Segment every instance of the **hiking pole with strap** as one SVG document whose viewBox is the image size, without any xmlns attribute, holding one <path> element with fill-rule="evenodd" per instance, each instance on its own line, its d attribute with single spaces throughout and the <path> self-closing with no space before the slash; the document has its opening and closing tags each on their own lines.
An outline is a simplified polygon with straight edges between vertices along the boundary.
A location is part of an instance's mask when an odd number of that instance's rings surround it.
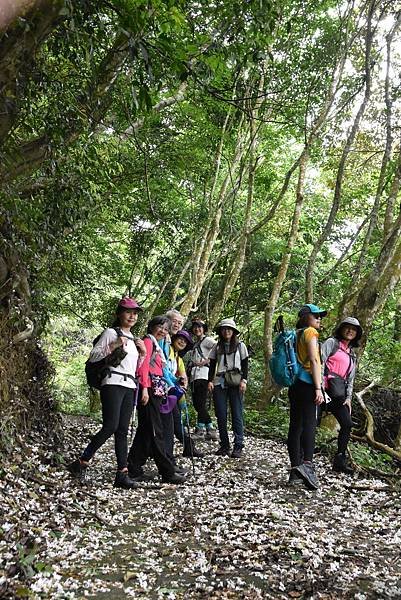
<svg viewBox="0 0 401 600">
<path fill-rule="evenodd" d="M 193 443 L 190 431 L 189 415 L 188 408 L 186 400 L 184 404 L 180 406 L 181 410 L 181 420 L 182 424 L 183 434 L 184 450 L 185 448 L 185 435 L 184 412 L 185 407 L 185 419 L 188 431 L 187 439 L 189 443 L 193 474 L 195 477 L 195 468 L 193 452 Z"/>
<path fill-rule="evenodd" d="M 185 403 L 185 410 L 186 420 L 188 432 L 188 437 L 190 448 L 192 467 L 194 478 L 195 476 L 195 466 L 193 452 L 193 444 L 192 437 L 190 432 L 190 428 L 189 415 L 187 403 Z"/>
</svg>

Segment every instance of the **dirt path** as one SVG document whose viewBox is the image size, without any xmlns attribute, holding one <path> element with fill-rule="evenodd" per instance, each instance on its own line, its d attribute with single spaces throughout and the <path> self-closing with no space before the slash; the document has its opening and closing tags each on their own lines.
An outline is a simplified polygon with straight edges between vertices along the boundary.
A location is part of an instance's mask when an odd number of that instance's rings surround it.
<svg viewBox="0 0 401 600">
<path fill-rule="evenodd" d="M 4 597 L 56 598 L 60 599 L 92 597 L 106 599 L 132 597 L 180 599 L 185 598 L 307 598 L 324 599 L 355 598 L 359 600 L 374 598 L 401 598 L 401 509 L 398 494 L 382 481 L 357 479 L 332 474 L 326 459 L 318 457 L 316 461 L 321 487 L 317 492 L 287 487 L 287 455 L 285 446 L 272 441 L 247 438 L 245 458 L 238 460 L 216 457 L 212 453 L 216 446 L 203 443 L 210 454 L 197 462 L 196 476 L 182 486 L 163 485 L 157 480 L 133 491 L 113 490 L 113 447 L 109 443 L 98 453 L 92 469 L 93 485 L 85 489 L 70 480 L 63 470 L 37 463 L 37 448 L 32 447 L 32 454 L 5 475 L 0 485 L 0 499 L 4 515 L 0 550 L 3 557 L 0 585 Z M 69 443 L 80 449 L 93 427 L 76 420 L 66 424 Z M 181 464 L 189 467 L 188 459 L 181 459 Z M 15 541 L 19 537 L 19 550 Z"/>
</svg>

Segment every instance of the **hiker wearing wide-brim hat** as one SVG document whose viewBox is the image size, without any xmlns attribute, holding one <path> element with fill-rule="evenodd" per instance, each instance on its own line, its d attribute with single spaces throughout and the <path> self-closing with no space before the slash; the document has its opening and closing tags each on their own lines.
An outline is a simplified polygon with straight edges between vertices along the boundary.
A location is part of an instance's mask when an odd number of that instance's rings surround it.
<svg viewBox="0 0 401 600">
<path fill-rule="evenodd" d="M 208 390 L 213 392 L 214 407 L 217 419 L 220 438 L 220 447 L 216 454 L 221 456 L 230 455 L 230 445 L 227 427 L 228 405 L 230 405 L 234 438 L 234 447 L 231 454 L 231 458 L 240 458 L 244 443 L 243 398 L 247 385 L 248 369 L 248 351 L 244 343 L 238 340 L 239 329 L 233 319 L 227 318 L 220 321 L 216 328 L 219 338 L 217 345 L 213 348 L 209 356 L 210 362 Z"/>
<path fill-rule="evenodd" d="M 298 310 L 298 319 L 296 324 L 297 334 L 297 357 L 300 364 L 300 372 L 294 384 L 289 387 L 288 393 L 290 405 L 290 420 L 287 443 L 291 466 L 289 485 L 295 485 L 304 482 L 309 489 L 318 489 L 318 482 L 312 460 L 314 451 L 317 420 L 317 409 L 324 401 L 322 385 L 322 371 L 318 340 L 321 320 L 328 312 L 314 304 L 305 304 Z"/>
<path fill-rule="evenodd" d="M 101 372 L 100 395 L 102 406 L 102 427 L 93 437 L 79 458 L 67 466 L 70 473 L 81 480 L 85 480 L 89 462 L 100 447 L 113 435 L 115 439 L 115 450 L 117 461 L 117 473 L 114 483 L 115 487 L 132 489 L 138 485 L 128 476 L 127 461 L 127 435 L 138 384 L 135 378 L 139 359 L 138 351 L 144 355 L 146 351 L 143 343 L 133 336 L 131 330 L 136 323 L 139 314 L 143 309 L 134 298 L 124 297 L 118 303 L 115 320 L 110 328 L 106 328 L 94 343 L 88 362 L 113 365 L 104 368 Z M 147 399 L 147 391 L 145 390 L 142 398 Z"/>
<path fill-rule="evenodd" d="M 363 331 L 358 319 L 350 316 L 343 319 L 336 328 L 332 336 L 327 339 L 321 346 L 321 353 L 324 371 L 324 385 L 331 400 L 326 406 L 326 410 L 334 415 L 340 426 L 337 453 L 334 458 L 333 465 L 333 471 L 342 472 L 349 474 L 353 474 L 353 469 L 347 461 L 347 449 L 352 427 L 351 413 L 352 409 L 351 402 L 357 362 L 354 348 L 358 347 Z"/>
<path fill-rule="evenodd" d="M 197 413 L 197 421 L 194 436 L 199 439 L 204 439 L 210 441 L 217 441 L 218 437 L 212 421 L 208 406 L 208 386 L 209 364 L 209 356 L 210 352 L 216 343 L 212 337 L 206 336 L 208 325 L 200 316 L 194 316 L 191 325 L 190 330 L 195 337 L 195 341 L 187 366 L 193 405 Z"/>
<path fill-rule="evenodd" d="M 183 349 L 179 351 L 180 356 L 182 356 L 184 351 L 184 354 L 192 350 L 194 344 L 192 338 L 192 337 L 188 331 L 184 330 L 179 330 L 178 332 L 173 335 L 172 335 L 171 339 L 172 345 L 176 339 L 180 337 L 185 340 L 186 344 Z"/>
<path fill-rule="evenodd" d="M 240 335 L 240 331 L 238 329 L 234 320 L 230 318 L 226 318 L 228 319 L 224 319 L 218 323 L 218 324 L 215 328 L 215 333 L 220 334 L 221 329 L 224 328 L 231 328 L 236 335 Z"/>
</svg>

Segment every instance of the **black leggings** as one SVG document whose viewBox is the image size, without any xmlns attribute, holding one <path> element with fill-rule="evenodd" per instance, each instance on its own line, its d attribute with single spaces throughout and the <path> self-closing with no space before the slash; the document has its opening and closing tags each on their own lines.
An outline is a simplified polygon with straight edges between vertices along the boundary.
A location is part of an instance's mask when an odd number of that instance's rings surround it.
<svg viewBox="0 0 401 600">
<path fill-rule="evenodd" d="M 314 385 L 298 380 L 294 385 L 290 387 L 288 392 L 290 403 L 290 421 L 287 444 L 291 464 L 291 468 L 297 466 L 304 461 L 312 461 L 315 444 L 315 437 L 317 421 L 317 407 L 315 403 L 315 389 Z"/>
<path fill-rule="evenodd" d="M 193 405 L 197 413 L 198 417 L 198 424 L 210 425 L 212 422 L 210 415 L 207 408 L 208 380 L 202 379 L 196 379 L 191 383 L 192 395 L 192 399 Z"/>
<path fill-rule="evenodd" d="M 340 425 L 340 429 L 338 437 L 338 453 L 346 453 L 348 443 L 350 438 L 352 426 L 352 421 L 349 409 L 347 405 L 344 405 L 344 400 L 333 399 L 327 406 L 327 410 L 334 415 Z"/>
<path fill-rule="evenodd" d="M 117 459 L 117 466 L 120 471 L 127 467 L 127 437 L 130 419 L 132 413 L 134 396 L 135 390 L 123 386 L 115 385 L 103 385 L 100 390 L 100 394 L 102 406 L 102 427 L 93 437 L 81 456 L 82 460 L 89 461 L 95 453 L 106 441 L 110 437 L 114 434 L 115 442 L 115 451 Z"/>
</svg>

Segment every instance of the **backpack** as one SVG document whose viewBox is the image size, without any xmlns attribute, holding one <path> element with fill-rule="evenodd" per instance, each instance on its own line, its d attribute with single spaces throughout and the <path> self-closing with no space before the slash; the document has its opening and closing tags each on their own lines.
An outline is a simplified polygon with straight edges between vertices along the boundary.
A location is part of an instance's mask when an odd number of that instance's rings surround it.
<svg viewBox="0 0 401 600">
<path fill-rule="evenodd" d="M 270 372 L 273 380 L 277 385 L 284 387 L 289 387 L 295 383 L 297 379 L 301 377 L 308 382 L 311 378 L 310 374 L 306 372 L 298 358 L 296 349 L 297 343 L 298 333 L 296 329 L 284 329 L 283 317 L 280 315 L 277 320 L 273 331 L 280 331 L 274 340 L 273 349 L 273 354 L 269 361 Z"/>
<path fill-rule="evenodd" d="M 108 374 L 112 374 L 110 367 L 117 367 L 125 357 L 127 354 L 123 348 L 117 348 L 110 354 L 99 361 L 92 362 L 88 359 L 85 364 L 85 373 L 88 386 L 95 389 L 100 390 L 102 379 Z M 123 336 L 121 329 L 117 328 L 113 328 L 119 337 Z M 93 341 L 93 347 L 98 342 L 102 334 L 99 334 Z"/>
</svg>

